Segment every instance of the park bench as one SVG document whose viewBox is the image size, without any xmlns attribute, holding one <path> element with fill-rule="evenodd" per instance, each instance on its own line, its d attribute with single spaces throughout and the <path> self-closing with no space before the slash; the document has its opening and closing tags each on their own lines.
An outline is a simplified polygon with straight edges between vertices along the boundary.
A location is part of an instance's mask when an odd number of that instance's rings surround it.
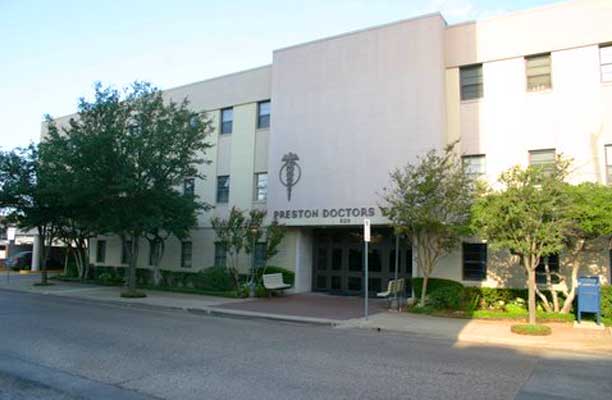
<svg viewBox="0 0 612 400">
<path fill-rule="evenodd" d="M 388 282 L 388 286 L 386 291 L 377 293 L 377 297 L 387 299 L 389 308 L 391 306 L 391 302 L 395 297 L 397 293 L 397 298 L 403 299 L 404 295 L 405 287 L 405 279 L 401 278 L 403 279 L 391 280 Z M 399 307 L 400 302 L 397 306 Z"/>
<path fill-rule="evenodd" d="M 268 290 L 270 296 L 272 291 L 280 291 L 282 295 L 283 290 L 288 289 L 292 285 L 284 283 L 282 273 L 275 273 L 271 274 L 263 274 L 263 284 L 265 289 Z"/>
</svg>

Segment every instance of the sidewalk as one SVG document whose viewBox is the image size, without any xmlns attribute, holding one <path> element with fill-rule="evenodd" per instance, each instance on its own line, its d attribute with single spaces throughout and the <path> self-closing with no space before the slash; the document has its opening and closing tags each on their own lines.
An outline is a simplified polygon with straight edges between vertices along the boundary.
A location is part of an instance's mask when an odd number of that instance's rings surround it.
<svg viewBox="0 0 612 400">
<path fill-rule="evenodd" d="M 386 312 L 371 316 L 367 321 L 356 319 L 340 324 L 337 328 L 356 328 L 416 334 L 453 340 L 467 345 L 471 343 L 526 347 L 545 349 L 605 354 L 612 356 L 612 333 L 610 327 L 602 330 L 574 328 L 572 324 L 560 323 L 545 323 L 553 329 L 550 336 L 525 336 L 512 333 L 509 328 L 517 322 L 460 319 L 437 317 L 407 313 Z"/>
</svg>

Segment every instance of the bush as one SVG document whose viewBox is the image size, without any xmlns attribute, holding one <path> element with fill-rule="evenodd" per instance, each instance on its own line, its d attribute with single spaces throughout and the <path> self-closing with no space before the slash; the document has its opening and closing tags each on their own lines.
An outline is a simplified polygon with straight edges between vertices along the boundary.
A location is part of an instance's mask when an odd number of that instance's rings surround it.
<svg viewBox="0 0 612 400">
<path fill-rule="evenodd" d="M 194 288 L 202 290 L 223 292 L 226 291 L 230 291 L 234 289 L 234 284 L 231 276 L 228 270 L 223 267 L 210 267 L 197 273 L 192 276 Z"/>
<path fill-rule="evenodd" d="M 508 313 L 515 314 L 521 314 L 526 312 L 526 308 L 518 304 L 512 303 L 505 305 L 505 309 Z"/>
<path fill-rule="evenodd" d="M 427 294 L 430 295 L 435 291 L 441 288 L 450 287 L 454 287 L 463 290 L 464 286 L 459 282 L 451 280 L 434 278 L 430 278 L 428 281 Z M 421 295 L 422 286 L 423 278 L 418 277 L 416 278 L 412 278 L 412 286 L 414 289 L 416 299 L 420 299 Z"/>
<path fill-rule="evenodd" d="M 120 297 L 127 298 L 143 298 L 147 297 L 146 293 L 142 291 L 136 290 L 125 290 L 120 293 Z"/>
<path fill-rule="evenodd" d="M 612 285 L 601 285 L 601 309 L 602 317 L 607 320 L 610 319 L 612 320 Z"/>
<path fill-rule="evenodd" d="M 452 285 L 439 287 L 429 293 L 428 302 L 433 308 L 440 310 L 442 309 L 447 310 L 458 310 L 463 306 L 464 298 L 464 289 L 462 286 Z"/>
<path fill-rule="evenodd" d="M 522 335 L 543 336 L 551 335 L 551 328 L 547 326 L 542 325 L 519 324 L 511 326 L 511 332 Z"/>
</svg>

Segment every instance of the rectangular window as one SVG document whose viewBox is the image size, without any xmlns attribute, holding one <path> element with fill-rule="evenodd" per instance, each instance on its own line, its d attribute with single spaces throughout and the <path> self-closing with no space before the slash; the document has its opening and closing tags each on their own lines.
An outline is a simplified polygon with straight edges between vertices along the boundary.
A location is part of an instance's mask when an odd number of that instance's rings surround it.
<svg viewBox="0 0 612 400">
<path fill-rule="evenodd" d="M 226 262 L 227 254 L 225 246 L 221 243 L 215 243 L 215 254 L 214 252 L 215 260 L 215 266 L 220 267 L 226 267 Z"/>
<path fill-rule="evenodd" d="M 265 267 L 266 261 L 266 244 L 265 242 L 263 243 L 256 243 L 255 248 L 254 256 L 254 260 L 255 268 L 261 268 Z"/>
<path fill-rule="evenodd" d="M 484 155 L 467 155 L 462 157 L 463 165 L 466 171 L 466 173 L 477 178 L 486 175 L 486 165 L 485 160 L 486 160 Z"/>
<path fill-rule="evenodd" d="M 546 284 L 546 269 L 545 265 L 548 264 L 549 272 L 555 273 L 551 276 L 552 283 L 559 283 L 559 276 L 553 275 L 559 272 L 559 258 L 558 254 L 552 254 L 547 256 L 542 256 L 538 265 L 536 268 L 536 282 L 539 284 Z"/>
<path fill-rule="evenodd" d="M 601 77 L 602 82 L 612 82 L 612 44 L 600 45 L 600 57 Z"/>
<path fill-rule="evenodd" d="M 543 54 L 525 57 L 527 86 L 527 91 L 537 91 L 549 89 L 552 87 L 551 72 L 551 57 L 550 52 L 546 54 Z"/>
<path fill-rule="evenodd" d="M 486 280 L 487 270 L 487 247 L 486 243 L 463 243 L 463 280 L 470 281 L 481 281 Z"/>
<path fill-rule="evenodd" d="M 266 172 L 262 173 L 255 173 L 255 190 L 254 197 L 255 201 L 265 201 L 267 197 L 268 176 Z"/>
<path fill-rule="evenodd" d="M 233 125 L 233 109 L 234 108 L 230 107 L 221 110 L 221 134 L 228 134 L 232 133 Z"/>
<path fill-rule="evenodd" d="M 122 242 L 121 263 L 122 264 L 129 264 L 129 253 L 131 250 L 132 246 L 132 242 L 131 240 L 127 240 L 123 242 Z"/>
<path fill-rule="evenodd" d="M 257 128 L 260 129 L 268 128 L 270 125 L 270 108 L 271 104 L 269 99 L 265 101 L 258 102 L 257 111 Z"/>
<path fill-rule="evenodd" d="M 183 192 L 184 194 L 189 196 L 193 196 L 195 192 L 195 178 L 185 178 L 183 182 Z"/>
<path fill-rule="evenodd" d="M 482 64 L 463 67 L 460 68 L 461 100 L 468 100 L 482 98 L 483 96 L 483 71 Z"/>
<path fill-rule="evenodd" d="M 192 264 L 192 242 L 190 241 L 185 241 L 181 242 L 181 267 L 184 268 L 191 268 Z"/>
<path fill-rule="evenodd" d="M 612 144 L 607 144 L 609 145 L 605 145 L 605 154 L 606 172 L 607 185 L 612 185 Z"/>
<path fill-rule="evenodd" d="M 533 150 L 529 151 L 529 165 L 535 167 L 541 168 L 546 171 L 550 171 L 554 165 L 555 159 L 555 149 L 543 149 L 541 150 Z"/>
<path fill-rule="evenodd" d="M 229 199 L 230 185 L 230 176 L 217 176 L 217 192 L 216 199 L 217 203 L 228 203 Z"/>
<path fill-rule="evenodd" d="M 96 262 L 99 263 L 103 263 L 105 262 L 106 248 L 106 241 L 104 240 L 98 240 L 96 244 Z"/>
</svg>

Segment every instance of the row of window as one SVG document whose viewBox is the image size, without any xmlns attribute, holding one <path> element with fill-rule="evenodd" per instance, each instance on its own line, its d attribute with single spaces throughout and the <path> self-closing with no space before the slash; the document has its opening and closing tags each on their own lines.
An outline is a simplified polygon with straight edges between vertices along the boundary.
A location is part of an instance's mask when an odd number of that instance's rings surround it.
<svg viewBox="0 0 612 400">
<path fill-rule="evenodd" d="M 264 129 L 269 128 L 270 124 L 271 103 L 270 100 L 264 100 L 257 103 L 257 116 L 256 125 L 257 129 Z M 221 110 L 221 119 L 220 134 L 231 134 L 233 130 L 233 107 L 228 107 Z"/>
<path fill-rule="evenodd" d="M 191 241 L 181 241 L 180 266 L 183 268 L 192 268 L 192 252 L 193 246 Z M 255 245 L 254 260 L 256 268 L 263 267 L 265 263 L 266 242 L 260 242 Z M 227 260 L 227 252 L 221 243 L 215 243 L 214 265 L 225 267 Z M 101 264 L 105 263 L 106 257 L 106 249 L 107 245 L 106 240 L 98 240 L 96 243 L 96 262 Z M 129 264 L 129 249 L 132 245 L 132 241 L 125 241 L 122 247 L 121 258 L 121 264 Z M 149 257 L 148 264 L 152 266 L 158 255 L 159 246 L 149 246 Z"/>
<path fill-rule="evenodd" d="M 547 90 L 552 88 L 552 76 L 551 53 L 532 55 L 524 58 L 525 64 L 526 90 L 530 92 L 535 91 Z M 482 98 L 484 94 L 484 87 L 483 68 L 482 64 L 477 64 L 460 67 L 460 86 L 461 100 L 470 100 Z M 604 82 L 612 82 L 612 44 L 607 44 L 599 46 L 601 80 Z"/>
<path fill-rule="evenodd" d="M 263 172 L 254 174 L 254 186 L 253 201 L 264 201 L 267 199 L 268 183 L 268 177 L 267 172 Z M 229 202 L 230 188 L 230 176 L 228 175 L 217 176 L 216 198 L 216 202 L 221 204 Z M 183 185 L 183 193 L 186 195 L 194 195 L 195 191 L 195 178 L 185 178 Z"/>
</svg>

